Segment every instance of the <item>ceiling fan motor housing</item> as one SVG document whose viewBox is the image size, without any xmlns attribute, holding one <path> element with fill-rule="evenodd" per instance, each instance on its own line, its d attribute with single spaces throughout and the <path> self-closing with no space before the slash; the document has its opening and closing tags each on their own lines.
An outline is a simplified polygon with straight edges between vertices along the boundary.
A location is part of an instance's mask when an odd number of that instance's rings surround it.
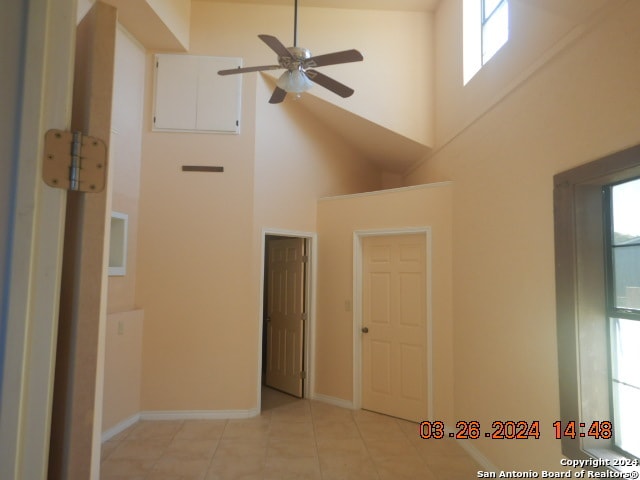
<svg viewBox="0 0 640 480">
<path fill-rule="evenodd" d="M 305 66 L 305 61 L 311 58 L 311 54 L 310 50 L 305 48 L 296 46 L 287 48 L 291 55 L 290 57 L 286 57 L 280 56 L 278 58 L 279 65 L 283 68 L 290 70 L 300 69 Z"/>
</svg>

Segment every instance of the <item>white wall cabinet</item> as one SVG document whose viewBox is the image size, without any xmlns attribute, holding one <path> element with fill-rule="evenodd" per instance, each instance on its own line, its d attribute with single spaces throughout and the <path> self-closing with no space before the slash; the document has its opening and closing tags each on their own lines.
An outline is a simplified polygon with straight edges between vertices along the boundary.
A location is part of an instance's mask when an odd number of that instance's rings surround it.
<svg viewBox="0 0 640 480">
<path fill-rule="evenodd" d="M 241 75 L 220 76 L 216 73 L 220 70 L 240 67 L 242 62 L 241 58 L 201 56 L 178 54 L 156 54 L 155 59 L 155 91 L 153 125 L 154 131 L 176 131 L 222 133 L 238 134 L 240 130 L 241 84 Z"/>
</svg>

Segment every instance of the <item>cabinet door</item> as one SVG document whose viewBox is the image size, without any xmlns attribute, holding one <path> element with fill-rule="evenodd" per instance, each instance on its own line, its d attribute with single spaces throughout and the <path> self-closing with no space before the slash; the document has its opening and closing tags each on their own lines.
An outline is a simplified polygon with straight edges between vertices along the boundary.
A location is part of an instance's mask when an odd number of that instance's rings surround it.
<svg viewBox="0 0 640 480">
<path fill-rule="evenodd" d="M 240 58 L 199 56 L 170 54 L 158 54 L 156 58 L 156 66 L 154 131 L 178 131 L 232 133 L 239 133 L 240 113 L 241 75 L 221 76 L 216 73 L 220 70 L 240 67 L 242 63 Z"/>
<path fill-rule="evenodd" d="M 196 130 L 196 108 L 198 89 L 198 70 L 199 66 L 198 57 L 187 55 L 156 55 L 156 64 L 155 102 L 154 123 L 154 128 L 160 130 Z"/>
<path fill-rule="evenodd" d="M 235 75 L 221 76 L 217 74 L 218 70 L 237 68 L 243 64 L 239 58 L 220 57 L 200 57 L 198 76 L 198 85 L 196 130 L 235 133 L 239 133 L 240 113 L 241 83 L 242 75 Z"/>
</svg>

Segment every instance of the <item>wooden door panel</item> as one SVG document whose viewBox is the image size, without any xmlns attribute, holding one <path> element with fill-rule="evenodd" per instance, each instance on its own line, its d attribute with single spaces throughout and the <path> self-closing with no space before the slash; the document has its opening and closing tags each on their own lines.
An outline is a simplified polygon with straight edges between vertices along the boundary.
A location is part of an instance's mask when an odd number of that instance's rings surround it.
<svg viewBox="0 0 640 480">
<path fill-rule="evenodd" d="M 425 319 L 424 315 L 418 314 L 424 311 L 423 303 L 425 295 L 423 277 L 421 273 L 400 273 L 398 278 L 399 282 L 399 292 L 400 296 L 398 305 L 399 311 L 398 323 L 402 326 L 413 327 L 419 327 L 423 325 Z"/>
<path fill-rule="evenodd" d="M 299 397 L 302 397 L 303 381 L 302 383 L 304 325 L 303 321 L 304 307 L 304 239 L 298 238 L 282 238 L 268 241 L 267 267 L 268 271 L 267 300 L 267 357 L 266 380 L 267 385 Z"/>
<path fill-rule="evenodd" d="M 78 192 L 68 193 L 67 204 L 59 319 L 49 463 L 49 480 L 97 478 L 100 462 L 102 401 L 100 377 L 106 316 L 106 248 L 109 216 L 110 194 L 110 161 L 107 165 L 106 187 L 99 193 L 83 194 Z M 77 27 L 72 129 L 102 139 L 108 145 L 111 132 L 111 123 L 117 18 L 116 8 L 97 1 Z"/>
<path fill-rule="evenodd" d="M 391 321 L 390 315 L 391 301 L 391 277 L 389 273 L 383 272 L 379 273 L 372 273 L 370 277 L 370 294 L 367 296 L 368 300 L 367 304 L 368 306 L 367 311 L 370 317 L 371 323 L 383 325 L 389 325 Z"/>
<path fill-rule="evenodd" d="M 410 344 L 400 344 L 400 363 L 401 378 L 400 393 L 402 398 L 419 401 L 423 399 L 420 384 L 416 379 L 423 373 L 420 368 L 424 361 L 422 345 Z"/>
<path fill-rule="evenodd" d="M 363 317 L 363 327 L 368 327 L 368 333 L 362 333 L 362 404 L 363 408 L 411 420 L 421 420 L 427 417 L 427 386 L 426 289 L 426 236 L 420 234 L 367 237 L 363 239 L 362 305 Z"/>
<path fill-rule="evenodd" d="M 370 365 L 369 376 L 371 383 L 371 390 L 379 394 L 392 395 L 392 389 L 391 375 L 392 371 L 392 346 L 390 342 L 386 342 L 374 340 L 370 344 L 370 353 L 368 356 Z"/>
</svg>

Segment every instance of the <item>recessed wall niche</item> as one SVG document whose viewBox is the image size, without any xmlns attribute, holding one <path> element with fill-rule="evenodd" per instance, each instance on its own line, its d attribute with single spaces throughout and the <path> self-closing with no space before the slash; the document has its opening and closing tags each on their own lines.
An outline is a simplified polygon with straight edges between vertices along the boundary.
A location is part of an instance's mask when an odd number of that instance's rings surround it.
<svg viewBox="0 0 640 480">
<path fill-rule="evenodd" d="M 109 253 L 109 266 L 108 270 L 109 276 L 126 276 L 127 243 L 128 214 L 117 212 L 111 212 L 110 240 Z"/>
</svg>

